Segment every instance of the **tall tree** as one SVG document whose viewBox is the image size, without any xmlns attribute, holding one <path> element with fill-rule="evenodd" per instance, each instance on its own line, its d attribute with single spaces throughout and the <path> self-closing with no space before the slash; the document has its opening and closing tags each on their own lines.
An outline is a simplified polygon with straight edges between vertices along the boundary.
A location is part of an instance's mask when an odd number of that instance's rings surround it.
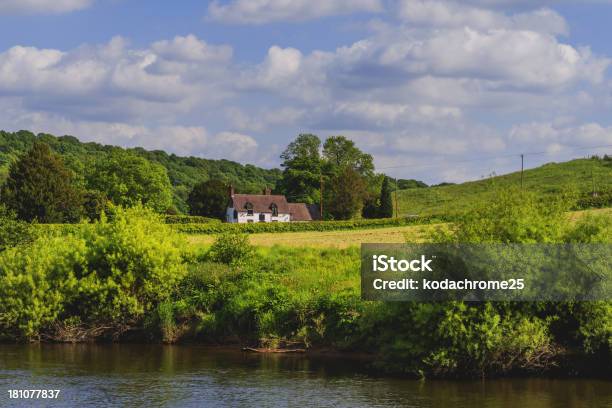
<svg viewBox="0 0 612 408">
<path fill-rule="evenodd" d="M 331 136 L 325 142 L 323 148 L 323 156 L 326 162 L 326 166 L 328 173 L 334 173 L 342 170 L 346 167 L 350 167 L 362 176 L 367 177 L 373 176 L 374 168 L 372 156 L 363 152 L 357 147 L 353 141 L 343 136 Z"/>
<path fill-rule="evenodd" d="M 297 201 L 309 203 L 318 203 L 320 198 L 321 159 L 320 154 L 321 141 L 316 135 L 308 134 L 300 134 L 295 141 L 291 142 L 286 149 L 281 155 L 283 172 L 281 180 L 277 183 L 276 190 L 286 195 L 289 201 Z"/>
<path fill-rule="evenodd" d="M 380 195 L 380 206 L 378 212 L 378 216 L 381 218 L 389 218 L 393 216 L 393 205 L 391 193 L 391 188 L 389 178 L 385 176 L 382 185 Z"/>
<path fill-rule="evenodd" d="M 203 216 L 213 218 L 224 219 L 224 217 L 228 202 L 228 198 L 226 185 L 220 181 L 216 180 L 210 180 L 196 184 L 190 193 L 187 201 L 189 205 L 191 215 Z"/>
<path fill-rule="evenodd" d="M 128 207 L 141 204 L 158 212 L 164 212 L 172 206 L 172 187 L 165 168 L 138 155 L 119 149 L 114 149 L 107 156 L 95 161 L 93 166 L 89 168 L 86 180 L 88 189 L 103 192 L 113 204 Z"/>
<path fill-rule="evenodd" d="M 82 205 L 81 191 L 74 186 L 72 172 L 66 168 L 61 158 L 52 152 L 47 143 L 35 142 L 32 148 L 24 154 L 10 166 L 8 177 L 1 191 L 2 200 L 10 210 L 14 211 L 19 219 L 30 221 L 36 220 L 42 223 L 57 223 L 78 221 L 81 215 Z"/>
<path fill-rule="evenodd" d="M 327 211 L 335 220 L 345 220 L 353 218 L 362 208 L 366 190 L 366 186 L 363 177 L 355 170 L 349 167 L 344 167 L 332 177 L 326 200 L 327 204 Z"/>
</svg>

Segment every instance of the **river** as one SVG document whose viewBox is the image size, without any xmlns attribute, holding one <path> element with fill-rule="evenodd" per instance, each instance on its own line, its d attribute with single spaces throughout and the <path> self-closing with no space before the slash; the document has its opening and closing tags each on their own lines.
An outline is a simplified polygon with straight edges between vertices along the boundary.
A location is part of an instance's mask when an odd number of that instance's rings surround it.
<svg viewBox="0 0 612 408">
<path fill-rule="evenodd" d="M 549 379 L 505 379 L 460 381 L 418 380 L 370 375 L 364 362 L 352 359 L 290 355 L 265 355 L 192 345 L 176 346 L 119 344 L 99 345 L 85 344 L 71 345 L 0 345 L 0 407 L 38 406 L 53 407 L 204 407 L 212 406 L 379 407 L 495 407 L 543 408 L 570 407 L 612 407 L 612 382 L 603 380 Z M 57 400 L 9 399 L 9 389 L 60 389 Z"/>
</svg>

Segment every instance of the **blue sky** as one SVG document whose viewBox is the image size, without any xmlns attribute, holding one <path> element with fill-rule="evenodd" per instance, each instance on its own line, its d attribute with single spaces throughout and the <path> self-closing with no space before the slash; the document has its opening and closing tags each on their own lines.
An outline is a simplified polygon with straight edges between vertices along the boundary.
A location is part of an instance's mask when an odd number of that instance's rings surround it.
<svg viewBox="0 0 612 408">
<path fill-rule="evenodd" d="M 362 149 L 373 154 L 378 168 L 394 176 L 418 178 L 430 182 L 467 180 L 516 170 L 519 153 L 528 151 L 527 166 L 612 151 L 612 139 L 612 83 L 610 78 L 612 1 L 441 0 L 232 0 L 223 2 L 118 0 L 0 0 L 0 129 L 26 129 L 57 134 L 72 134 L 83 140 L 172 151 L 178 154 L 230 159 L 268 167 L 278 165 L 280 151 L 299 132 L 314 132 L 323 138 L 340 133 L 354 139 Z"/>
</svg>

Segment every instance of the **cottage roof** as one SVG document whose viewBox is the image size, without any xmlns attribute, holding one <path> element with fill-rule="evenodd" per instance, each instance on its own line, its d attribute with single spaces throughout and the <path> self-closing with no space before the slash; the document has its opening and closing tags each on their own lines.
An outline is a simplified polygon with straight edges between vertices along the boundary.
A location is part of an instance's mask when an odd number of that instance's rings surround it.
<svg viewBox="0 0 612 408">
<path fill-rule="evenodd" d="M 311 221 L 320 219 L 319 213 L 317 210 L 316 205 L 310 205 L 303 203 L 288 203 L 289 209 L 291 217 L 291 221 Z"/>
<path fill-rule="evenodd" d="M 234 194 L 231 198 L 230 206 L 239 211 L 246 211 L 246 206 L 249 202 L 253 207 L 253 211 L 257 213 L 271 213 L 272 204 L 276 204 L 279 213 L 289 213 L 289 205 L 284 195 L 250 194 Z"/>
</svg>

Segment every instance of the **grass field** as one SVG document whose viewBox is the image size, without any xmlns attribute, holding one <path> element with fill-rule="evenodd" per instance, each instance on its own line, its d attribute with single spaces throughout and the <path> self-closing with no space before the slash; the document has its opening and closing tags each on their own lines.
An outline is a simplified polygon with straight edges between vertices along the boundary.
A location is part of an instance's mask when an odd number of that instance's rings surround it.
<svg viewBox="0 0 612 408">
<path fill-rule="evenodd" d="M 466 210 L 475 202 L 488 199 L 494 194 L 494 187 L 507 187 L 512 185 L 519 186 L 521 177 L 519 171 L 511 174 L 456 185 L 402 190 L 398 191 L 398 198 L 399 214 L 404 215 L 417 215 L 450 214 L 458 213 Z M 550 163 L 537 168 L 524 171 L 524 184 L 525 190 L 548 194 L 555 194 L 565 191 L 573 191 L 584 193 L 591 191 L 594 187 L 596 191 L 606 191 L 612 189 L 612 161 L 592 159 L 580 159 L 561 163 Z"/>
<path fill-rule="evenodd" d="M 250 235 L 250 240 L 253 245 L 260 246 L 268 246 L 279 245 L 293 247 L 312 247 L 345 248 L 363 243 L 400 243 L 408 241 L 413 242 L 423 242 L 423 237 L 427 231 L 432 229 L 435 225 L 424 225 L 420 226 L 411 226 L 358 230 L 338 231 L 316 232 L 312 231 L 306 232 L 262 233 Z M 211 235 L 189 235 L 188 239 L 190 243 L 197 245 L 211 245 L 215 238 Z"/>
<path fill-rule="evenodd" d="M 251 234 L 249 238 L 252 245 L 267 247 L 278 245 L 292 247 L 337 248 L 347 248 L 353 246 L 358 246 L 362 243 L 398 243 L 411 242 L 415 243 L 424 242 L 426 236 L 433 229 L 446 224 L 431 224 L 427 225 L 421 225 L 360 230 L 333 231 L 323 232 L 296 232 Z M 574 222 L 586 214 L 612 214 L 612 208 L 569 212 L 568 217 L 570 222 Z M 197 246 L 206 246 L 212 244 L 215 239 L 215 235 L 188 235 L 187 238 L 190 243 Z"/>
</svg>

